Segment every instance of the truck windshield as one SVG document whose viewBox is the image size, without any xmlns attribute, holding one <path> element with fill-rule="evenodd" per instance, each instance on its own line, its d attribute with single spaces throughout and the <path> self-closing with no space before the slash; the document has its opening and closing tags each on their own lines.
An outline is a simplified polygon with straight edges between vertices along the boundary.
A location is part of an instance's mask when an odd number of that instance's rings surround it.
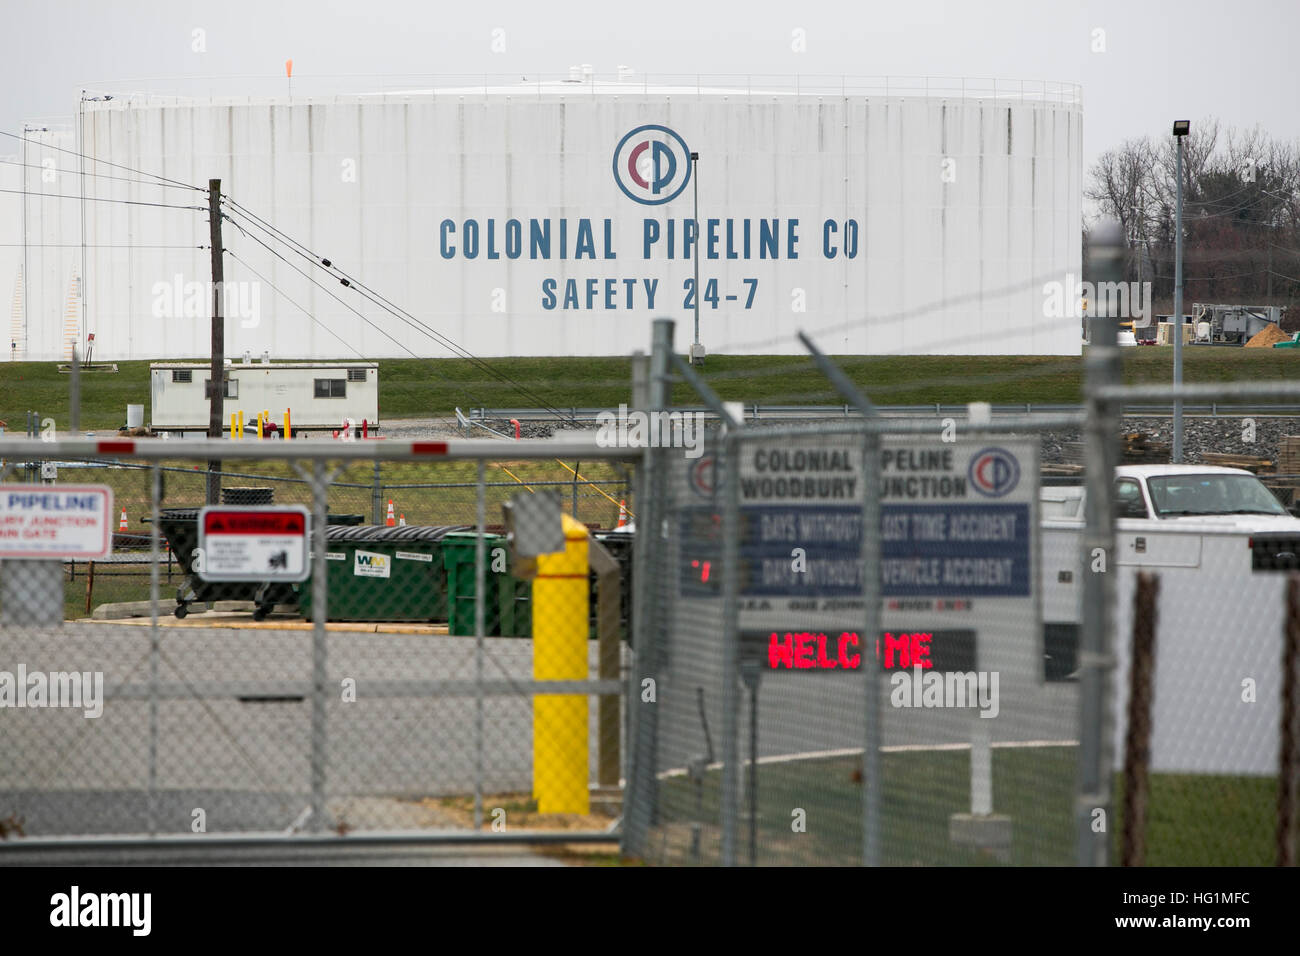
<svg viewBox="0 0 1300 956">
<path fill-rule="evenodd" d="M 1223 474 L 1216 475 L 1190 474 L 1149 478 L 1147 483 L 1157 517 L 1193 515 L 1256 514 L 1287 515 L 1286 511 L 1271 492 L 1255 476 Z"/>
</svg>

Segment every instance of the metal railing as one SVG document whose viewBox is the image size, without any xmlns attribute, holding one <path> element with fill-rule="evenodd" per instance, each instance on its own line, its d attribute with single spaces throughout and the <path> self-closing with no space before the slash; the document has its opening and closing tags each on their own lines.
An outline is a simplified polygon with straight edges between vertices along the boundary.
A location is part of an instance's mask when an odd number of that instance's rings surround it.
<svg viewBox="0 0 1300 956">
<path fill-rule="evenodd" d="M 743 403 L 744 421 L 852 419 L 859 418 L 861 414 L 850 405 L 796 405 Z M 477 424 L 482 421 L 514 419 L 533 422 L 554 422 L 558 413 L 565 418 L 583 424 L 594 423 L 600 414 L 609 414 L 610 409 L 590 407 L 572 407 L 555 410 L 532 408 L 471 408 L 466 421 Z M 1207 401 L 1183 403 L 1184 415 L 1214 417 L 1250 414 L 1277 417 L 1300 417 L 1300 392 L 1296 392 L 1297 400 L 1291 403 L 1260 401 Z M 1087 406 L 1083 404 L 1043 403 L 992 404 L 991 413 L 995 416 L 1038 416 L 1083 415 Z M 947 417 L 962 418 L 968 414 L 967 404 L 877 405 L 878 414 L 885 417 Z M 1120 413 L 1123 417 L 1170 417 L 1173 412 L 1173 402 L 1125 403 Z M 716 413 L 706 405 L 681 405 L 673 408 L 683 413 L 700 414 L 711 420 L 718 420 Z M 1166 398 L 1173 393 L 1168 386 L 1151 386 L 1141 397 Z M 1267 388 L 1260 398 L 1283 397 Z"/>
</svg>

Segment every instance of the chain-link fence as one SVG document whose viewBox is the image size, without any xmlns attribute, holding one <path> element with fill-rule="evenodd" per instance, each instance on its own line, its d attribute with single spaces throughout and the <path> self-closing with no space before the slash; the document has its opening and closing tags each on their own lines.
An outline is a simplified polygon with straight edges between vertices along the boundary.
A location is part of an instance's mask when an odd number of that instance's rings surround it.
<svg viewBox="0 0 1300 956">
<path fill-rule="evenodd" d="M 1300 522 L 1282 504 L 1292 490 L 1286 481 L 1243 468 L 1164 462 L 1118 468 L 1110 484 L 1090 469 L 1087 495 L 1107 495 L 1114 538 L 1112 548 L 1092 559 L 1092 570 L 1107 573 L 1114 587 L 1114 708 L 1109 721 L 1116 822 L 1109 832 L 1111 861 L 1127 865 L 1270 865 L 1294 858 L 1297 765 L 1296 690 L 1300 681 L 1294 654 L 1296 623 L 1289 609 L 1289 581 L 1300 566 Z M 1189 397 L 1220 402 L 1300 396 L 1300 389 L 1285 385 L 1239 384 L 1188 388 Z M 1098 392 L 1103 405 L 1147 397 L 1153 390 L 1112 386 Z M 1051 522 L 1057 533 L 1069 534 L 1070 520 Z"/>
<path fill-rule="evenodd" d="M 40 455 L 59 469 L 42 484 L 4 484 L 0 523 L 0 715 L 5 759 L 0 767 L 0 821 L 24 837 L 379 831 L 604 834 L 619 816 L 623 759 L 622 690 L 631 616 L 631 534 L 619 527 L 635 517 L 626 453 L 585 442 L 512 442 L 506 459 L 498 441 L 197 443 L 142 441 L 7 442 L 0 453 L 9 464 Z M 524 535 L 525 552 L 507 529 L 508 512 L 527 513 L 540 528 Z M 100 553 L 73 561 L 69 544 L 84 526 Z M 209 505 L 209 477 L 216 477 L 221 491 Z M 540 535 L 549 535 L 546 549 L 525 550 Z M 534 497 L 547 505 L 541 511 L 519 507 Z M 214 471 L 205 456 L 224 456 Z"/>
<path fill-rule="evenodd" d="M 1300 562 L 1300 527 L 1263 480 L 1241 469 L 1153 463 L 1115 468 L 1116 407 L 1152 395 L 1096 375 L 1085 429 L 1086 471 L 1071 484 L 1040 482 L 1039 448 L 1051 429 L 1083 425 L 1078 416 L 888 418 L 863 402 L 861 419 L 818 425 L 740 426 L 703 383 L 694 383 L 725 427 L 663 408 L 666 381 L 694 374 L 661 348 L 654 357 L 641 444 L 580 440 L 334 443 L 3 442 L 0 508 L 0 825 L 25 837 L 206 833 L 559 833 L 578 841 L 619 831 L 625 853 L 653 862 L 788 864 L 1263 864 L 1294 859 L 1300 653 L 1300 598 L 1287 587 Z M 1300 398 L 1300 387 L 1245 385 L 1185 390 L 1189 396 L 1230 402 Z M 41 483 L 8 483 L 17 466 L 56 461 Z"/>
<path fill-rule="evenodd" d="M 1240 468 L 1161 464 L 1116 467 L 1119 403 L 1154 395 L 1116 387 L 1116 367 L 1098 369 L 1090 385 L 1085 474 L 1039 486 L 1039 450 L 1050 429 L 1086 424 L 1067 415 L 990 419 L 977 407 L 956 418 L 884 418 L 846 387 L 865 415 L 856 423 L 775 428 L 730 423 L 701 446 L 676 440 L 692 428 L 688 412 L 662 412 L 643 473 L 643 538 L 638 545 L 638 633 L 630 708 L 633 753 L 624 846 L 652 862 L 741 863 L 1257 865 L 1295 858 L 1299 612 L 1287 612 L 1287 572 L 1300 567 L 1300 525 L 1266 483 Z M 1196 398 L 1228 402 L 1300 397 L 1299 388 L 1203 388 Z M 725 422 L 730 414 L 680 360 L 667 357 L 652 374 L 685 376 Z M 1116 360 L 1097 342 L 1099 367 Z"/>
<path fill-rule="evenodd" d="M 879 473 L 870 481 L 864 464 L 865 426 L 738 429 L 692 460 L 671 449 L 662 452 L 664 537 L 648 556 L 650 664 L 638 666 L 655 681 L 654 735 L 636 736 L 655 765 L 657 803 L 642 839 L 650 859 L 679 862 L 861 863 L 867 848 L 865 825 L 875 831 L 874 862 L 893 865 L 1011 862 L 1033 864 L 1070 863 L 1075 853 L 1072 834 L 1079 713 L 1072 666 L 1077 621 L 1056 622 L 1057 643 L 1045 648 L 1036 573 L 1038 558 L 1037 434 L 1027 425 L 1020 436 L 982 433 L 965 422 L 926 426 L 899 420 L 888 427 L 908 434 L 882 438 Z M 880 576 L 876 636 L 867 641 L 864 565 Z M 879 534 L 863 536 L 866 495 L 877 498 Z M 648 704 L 634 702 L 638 720 L 647 719 Z"/>
<path fill-rule="evenodd" d="M 113 554 L 105 559 L 64 561 L 66 616 L 71 619 L 110 614 L 148 614 L 150 579 L 150 467 L 139 462 L 95 459 L 84 461 L 45 461 L 45 473 L 54 484 L 110 484 L 115 491 Z M 446 476 L 434 476 L 407 462 L 369 462 L 349 469 L 349 480 L 332 481 L 329 492 L 330 511 L 338 520 L 370 525 L 412 526 L 474 524 L 477 481 L 463 469 L 444 469 Z M 622 464 L 550 461 L 490 462 L 484 482 L 494 506 L 488 521 L 488 533 L 499 533 L 501 520 L 495 501 L 525 488 L 559 492 L 565 512 L 594 527 L 612 529 L 619 525 L 621 504 L 625 522 L 630 495 L 629 470 Z M 232 504 L 311 504 L 310 485 L 281 460 L 230 463 L 216 473 L 221 484 L 221 502 Z M 160 466 L 164 510 L 189 507 L 205 499 L 208 463 L 182 465 L 174 461 Z M 187 572 L 163 535 L 162 589 L 169 598 L 184 584 Z M 239 600 L 237 594 L 216 600 Z"/>
</svg>

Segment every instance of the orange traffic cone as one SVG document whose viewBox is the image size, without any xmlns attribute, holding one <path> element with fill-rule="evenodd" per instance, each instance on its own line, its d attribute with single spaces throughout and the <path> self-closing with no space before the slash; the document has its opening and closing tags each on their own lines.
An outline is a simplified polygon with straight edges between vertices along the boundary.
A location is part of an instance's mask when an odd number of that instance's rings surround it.
<svg viewBox="0 0 1300 956">
<path fill-rule="evenodd" d="M 126 510 L 124 507 L 121 512 L 118 531 L 128 531 L 129 528 Z"/>
<path fill-rule="evenodd" d="M 394 508 L 393 500 L 389 499 L 387 508 L 386 525 L 389 526 L 396 526 L 396 522 Z"/>
<path fill-rule="evenodd" d="M 627 526 L 627 501 L 621 498 L 618 500 L 618 523 L 615 527 L 621 528 Z"/>
<path fill-rule="evenodd" d="M 405 519 L 404 513 L 401 513 L 399 520 L 399 526 L 407 526 L 407 523 Z"/>
</svg>

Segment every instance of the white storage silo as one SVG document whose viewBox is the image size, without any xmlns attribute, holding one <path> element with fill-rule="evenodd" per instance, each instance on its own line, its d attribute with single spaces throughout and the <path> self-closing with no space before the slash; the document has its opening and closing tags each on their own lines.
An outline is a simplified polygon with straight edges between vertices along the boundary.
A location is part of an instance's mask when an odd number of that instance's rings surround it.
<svg viewBox="0 0 1300 956">
<path fill-rule="evenodd" d="M 831 353 L 1079 354 L 1078 318 L 1045 316 L 1043 284 L 1080 274 L 1082 138 L 1079 91 L 1070 85 L 932 90 L 846 83 L 839 89 L 665 86 L 585 80 L 512 87 L 440 88 L 370 96 L 186 99 L 138 96 L 81 104 L 84 150 L 96 157 L 201 186 L 218 177 L 230 198 L 415 316 L 405 322 L 380 309 L 232 213 L 246 231 L 226 222 L 227 351 L 307 359 L 453 355 L 428 329 L 476 355 L 619 355 L 647 346 L 651 318 L 676 316 L 690 336 L 694 266 L 688 233 L 699 191 L 701 340 L 711 353 L 798 353 L 795 331 L 807 330 Z M 87 202 L 87 325 L 103 358 L 190 358 L 207 354 L 207 213 Z M 87 178 L 92 193 L 204 205 L 202 194 Z M 294 270 L 307 270 L 346 306 Z M 255 236 L 273 246 L 292 266 L 257 244 Z M 32 337 L 57 351 L 59 337 Z"/>
</svg>

